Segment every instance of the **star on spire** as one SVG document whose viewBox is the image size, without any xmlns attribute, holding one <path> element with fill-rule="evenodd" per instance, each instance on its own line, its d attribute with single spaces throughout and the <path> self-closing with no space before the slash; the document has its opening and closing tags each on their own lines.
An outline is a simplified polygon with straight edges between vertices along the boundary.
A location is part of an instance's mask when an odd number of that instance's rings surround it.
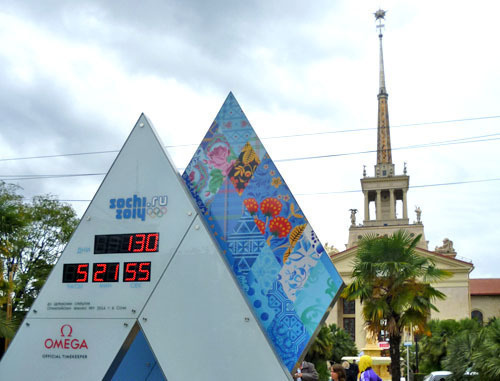
<svg viewBox="0 0 500 381">
<path fill-rule="evenodd" d="M 381 9 L 378 10 L 378 11 L 374 13 L 376 20 L 376 21 L 380 19 L 385 19 L 385 14 L 388 12 Z"/>
<path fill-rule="evenodd" d="M 379 36 L 381 39 L 383 35 L 382 32 L 384 28 L 383 20 L 385 20 L 385 16 L 387 12 L 381 9 L 380 9 L 374 13 L 376 21 L 379 24 L 375 27 L 378 29 L 379 29 Z"/>
</svg>

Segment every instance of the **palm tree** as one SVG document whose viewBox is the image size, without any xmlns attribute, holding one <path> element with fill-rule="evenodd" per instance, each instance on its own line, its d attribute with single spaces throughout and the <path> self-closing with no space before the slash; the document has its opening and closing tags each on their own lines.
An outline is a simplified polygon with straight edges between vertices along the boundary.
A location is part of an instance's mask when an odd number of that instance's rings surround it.
<svg viewBox="0 0 500 381">
<path fill-rule="evenodd" d="M 429 373 L 433 371 L 446 369 L 443 368 L 442 361 L 446 358 L 449 340 L 459 333 L 462 329 L 458 321 L 451 319 L 447 319 L 445 320 L 432 320 L 428 322 L 426 335 L 424 335 L 421 341 L 420 368 L 419 370 L 424 373 Z"/>
<path fill-rule="evenodd" d="M 328 380 L 329 373 L 327 368 L 326 361 L 330 359 L 331 353 L 333 349 L 334 344 L 332 331 L 326 325 L 322 325 L 318 333 L 305 358 L 306 360 L 315 364 L 315 367 L 319 375 L 319 381 Z"/>
<path fill-rule="evenodd" d="M 452 372 L 451 380 L 455 380 L 458 381 L 464 379 L 464 375 L 467 370 L 474 370 L 473 368 L 474 364 L 472 359 L 474 354 L 478 351 L 478 347 L 480 346 L 482 341 L 481 334 L 481 326 L 476 320 L 467 319 L 460 322 L 462 330 L 449 339 L 447 353 L 443 361 L 444 368 Z"/>
<path fill-rule="evenodd" d="M 475 367 L 478 370 L 482 380 L 488 381 L 499 380 L 500 378 L 500 319 L 494 319 L 484 328 L 480 340 L 481 344 L 477 352 L 472 355 L 472 360 L 474 361 Z"/>
<path fill-rule="evenodd" d="M 404 330 L 413 328 L 420 332 L 424 332 L 431 309 L 438 310 L 432 303 L 434 299 L 444 299 L 446 295 L 431 286 L 429 282 L 452 276 L 449 272 L 436 268 L 434 263 L 431 259 L 417 254 L 415 248 L 422 235 L 413 238 L 407 231 L 400 230 L 389 236 L 378 237 L 371 235 L 360 240 L 354 263 L 352 275 L 353 280 L 343 292 L 342 296 L 349 300 L 360 298 L 363 306 L 362 312 L 368 331 L 374 335 L 378 334 L 382 329 L 389 334 L 392 381 L 399 381 L 401 377 L 400 354 L 400 345 Z"/>
<path fill-rule="evenodd" d="M 349 333 L 344 330 L 340 328 L 335 324 L 329 324 L 328 327 L 332 333 L 333 343 L 333 348 L 330 355 L 330 361 L 334 363 L 341 363 L 344 356 L 356 356 L 359 352 L 354 341 Z"/>
</svg>

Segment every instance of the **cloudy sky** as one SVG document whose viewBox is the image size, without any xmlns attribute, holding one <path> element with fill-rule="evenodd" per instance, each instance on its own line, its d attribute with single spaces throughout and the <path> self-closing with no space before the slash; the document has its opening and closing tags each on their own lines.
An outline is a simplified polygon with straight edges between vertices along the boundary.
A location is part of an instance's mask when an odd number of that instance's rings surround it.
<svg viewBox="0 0 500 381">
<path fill-rule="evenodd" d="M 378 79 L 378 40 L 373 13 L 380 7 L 387 9 L 384 50 L 394 164 L 399 175 L 406 161 L 411 185 L 408 202 L 411 221 L 415 220 L 414 207 L 419 205 L 430 250 L 451 238 L 459 256 L 472 260 L 475 266 L 472 277 L 500 277 L 499 233 L 500 153 L 500 50 L 496 47 L 500 31 L 500 5 L 492 1 L 376 1 L 204 0 L 84 1 L 0 1 L 0 179 L 22 186 L 25 197 L 49 193 L 70 202 L 81 216 L 142 111 L 151 119 L 179 169 L 184 169 L 229 92 L 233 92 L 323 243 L 327 242 L 342 250 L 347 242 L 350 208 L 364 209 L 360 183 L 364 164 L 370 176 L 375 163 Z"/>
</svg>

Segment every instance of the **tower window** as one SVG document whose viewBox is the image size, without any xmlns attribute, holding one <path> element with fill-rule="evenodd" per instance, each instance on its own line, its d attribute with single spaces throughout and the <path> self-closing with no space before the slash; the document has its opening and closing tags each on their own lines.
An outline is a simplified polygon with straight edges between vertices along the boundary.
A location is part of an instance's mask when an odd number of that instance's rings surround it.
<svg viewBox="0 0 500 381">
<path fill-rule="evenodd" d="M 477 320 L 478 322 L 482 324 L 483 322 L 483 313 L 478 310 L 473 310 L 471 314 L 471 318 Z"/>
<path fill-rule="evenodd" d="M 383 170 L 382 173 L 383 176 L 386 176 L 387 175 L 387 171 L 385 170 Z"/>
<path fill-rule="evenodd" d="M 343 328 L 351 337 L 354 342 L 355 340 L 355 318 L 344 318 L 343 321 Z"/>
<path fill-rule="evenodd" d="M 349 314 L 355 314 L 355 300 L 349 301 L 345 300 L 347 299 L 342 299 L 343 301 L 343 311 L 344 315 Z"/>
</svg>

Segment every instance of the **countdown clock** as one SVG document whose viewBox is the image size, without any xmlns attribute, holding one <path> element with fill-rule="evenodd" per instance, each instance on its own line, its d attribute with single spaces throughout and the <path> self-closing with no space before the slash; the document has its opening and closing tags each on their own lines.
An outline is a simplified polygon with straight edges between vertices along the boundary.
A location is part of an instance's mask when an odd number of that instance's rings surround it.
<svg viewBox="0 0 500 381">
<path fill-rule="evenodd" d="M 179 178 L 178 173 L 146 119 L 142 116 L 131 133 L 89 206 L 33 307 L 38 318 L 134 318 L 143 307 L 171 260 L 197 215 L 196 209 Z"/>
</svg>

